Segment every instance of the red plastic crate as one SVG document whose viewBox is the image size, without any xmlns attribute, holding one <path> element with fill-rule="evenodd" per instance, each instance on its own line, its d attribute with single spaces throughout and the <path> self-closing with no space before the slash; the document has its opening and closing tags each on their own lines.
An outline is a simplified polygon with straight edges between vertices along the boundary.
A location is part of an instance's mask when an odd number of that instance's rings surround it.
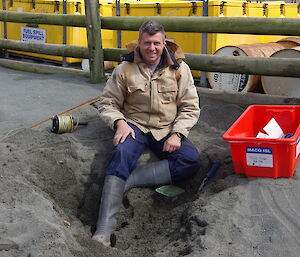
<svg viewBox="0 0 300 257">
<path fill-rule="evenodd" d="M 223 140 L 229 141 L 235 173 L 240 173 L 244 174 L 248 177 L 268 177 L 272 178 L 285 177 L 289 177 L 293 176 L 295 170 L 300 157 L 300 106 L 290 105 L 251 105 L 244 112 L 226 132 L 223 136 Z M 293 137 L 287 138 L 270 139 L 268 138 L 256 138 L 257 132 L 264 132 L 263 128 L 273 117 L 283 130 L 284 134 L 293 133 Z"/>
</svg>

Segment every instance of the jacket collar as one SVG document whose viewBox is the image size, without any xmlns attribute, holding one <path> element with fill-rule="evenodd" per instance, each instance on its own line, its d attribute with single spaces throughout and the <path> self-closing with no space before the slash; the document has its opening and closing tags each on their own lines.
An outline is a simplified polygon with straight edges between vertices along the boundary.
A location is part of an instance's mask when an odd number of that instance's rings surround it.
<svg viewBox="0 0 300 257">
<path fill-rule="evenodd" d="M 161 59 L 157 67 L 157 69 L 158 69 L 169 66 L 176 70 L 180 67 L 180 64 L 184 56 L 183 52 L 179 46 L 174 43 L 170 41 L 166 41 L 166 44 L 163 50 L 163 55 L 162 53 Z M 122 56 L 121 60 L 136 63 L 142 63 L 144 62 L 142 57 L 140 53 L 140 50 L 138 46 L 138 42 L 136 39 L 135 41 L 128 43 L 126 46 L 129 51 L 131 51 L 130 53 Z"/>
</svg>

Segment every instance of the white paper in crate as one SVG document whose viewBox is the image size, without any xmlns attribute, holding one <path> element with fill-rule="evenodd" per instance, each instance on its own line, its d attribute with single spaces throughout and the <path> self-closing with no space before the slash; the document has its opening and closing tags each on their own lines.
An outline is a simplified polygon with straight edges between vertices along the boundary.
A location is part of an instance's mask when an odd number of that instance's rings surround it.
<svg viewBox="0 0 300 257">
<path fill-rule="evenodd" d="M 259 132 L 256 137 L 259 138 L 280 138 L 284 137 L 284 134 L 281 128 L 274 118 L 273 117 L 263 129 L 266 133 Z"/>
</svg>

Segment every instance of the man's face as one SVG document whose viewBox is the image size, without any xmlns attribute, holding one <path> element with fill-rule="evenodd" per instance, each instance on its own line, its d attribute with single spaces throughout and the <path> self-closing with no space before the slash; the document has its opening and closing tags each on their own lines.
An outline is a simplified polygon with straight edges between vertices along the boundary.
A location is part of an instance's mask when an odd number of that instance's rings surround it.
<svg viewBox="0 0 300 257">
<path fill-rule="evenodd" d="M 153 35 L 149 35 L 148 33 L 144 32 L 139 42 L 140 51 L 144 60 L 146 64 L 151 66 L 159 63 L 161 55 L 162 55 L 164 47 L 165 40 L 164 39 L 164 35 L 160 32 L 157 33 Z"/>
</svg>

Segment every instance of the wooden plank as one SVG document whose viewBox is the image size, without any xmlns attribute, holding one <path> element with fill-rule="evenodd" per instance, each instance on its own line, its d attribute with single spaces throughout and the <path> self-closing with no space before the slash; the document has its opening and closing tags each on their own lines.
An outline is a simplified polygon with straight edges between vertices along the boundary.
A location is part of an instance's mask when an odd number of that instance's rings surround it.
<svg viewBox="0 0 300 257">
<path fill-rule="evenodd" d="M 163 16 L 126 16 L 128 17 L 120 16 L 118 17 L 106 16 L 101 18 L 102 29 L 123 30 L 128 30 L 137 31 L 143 22 L 150 19 L 155 20 L 163 24 L 166 31 L 175 32 L 188 32 L 211 33 L 249 34 L 276 35 L 291 35 L 300 36 L 300 20 L 297 18 L 271 18 L 239 17 L 201 17 Z M 63 14 L 26 13 L 22 13 L 0 10 L 0 21 L 11 22 L 35 24 L 46 24 L 68 26 L 85 27 L 85 15 Z M 91 2 L 92 5 L 94 0 L 85 2 Z"/>
<path fill-rule="evenodd" d="M 55 74 L 59 73 L 64 74 L 72 74 L 82 76 L 89 77 L 89 72 L 87 72 L 80 70 L 70 68 L 54 66 L 50 65 L 41 64 L 24 62 L 0 58 L 0 65 L 7 68 L 29 72 L 45 74 Z"/>
<path fill-rule="evenodd" d="M 86 27 L 85 20 L 85 16 L 83 15 L 71 14 L 56 14 L 34 13 L 27 13 L 25 12 L 21 13 L 13 11 L 6 11 L 0 10 L 0 19 L 1 21 L 10 22 L 22 23 L 31 24 L 43 24 L 58 25 L 67 26 Z"/>
<path fill-rule="evenodd" d="M 69 109 L 62 112 L 56 115 L 61 115 L 71 113 L 77 110 L 86 105 L 89 105 L 100 100 L 100 96 L 93 98 L 82 103 Z M 43 120 L 31 126 L 29 127 L 33 129 L 34 129 L 39 127 L 45 123 L 51 120 L 53 118 L 50 118 Z"/>
<path fill-rule="evenodd" d="M 272 57 L 272 58 L 241 56 L 234 57 L 226 56 L 209 55 L 195 54 L 185 54 L 187 62 L 192 69 L 204 71 L 214 71 L 228 73 L 248 74 L 265 75 L 275 76 L 290 77 L 300 77 L 300 58 L 278 58 Z"/>
<path fill-rule="evenodd" d="M 107 61 L 115 61 L 119 62 L 121 60 L 121 56 L 128 53 L 128 51 L 127 49 L 117 48 L 104 48 L 103 50 L 104 56 L 104 60 Z"/>
<path fill-rule="evenodd" d="M 147 20 L 155 20 L 163 24 L 166 31 L 175 32 L 188 32 L 211 33 L 249 34 L 276 35 L 291 35 L 300 36 L 300 19 L 296 18 L 266 18 L 244 17 L 201 17 L 163 16 L 128 16 L 112 17 L 108 16 L 106 17 L 101 17 L 102 27 L 103 29 L 126 30 L 138 31 L 140 25 Z"/>
<path fill-rule="evenodd" d="M 50 44 L 44 43 L 46 44 L 36 43 L 24 42 L 16 40 L 14 40 L 0 39 L 0 48 L 29 52 L 36 53 L 59 56 L 64 56 L 78 58 L 89 58 L 89 52 L 87 47 L 85 47 L 70 45 Z"/>
<path fill-rule="evenodd" d="M 99 4 L 98 0 L 85 0 L 85 12 L 87 33 L 88 43 L 89 54 L 90 58 L 89 58 L 91 81 L 92 83 L 105 82 L 104 65 L 104 61 L 102 45 L 101 34 L 101 24 L 99 14 Z"/>
<path fill-rule="evenodd" d="M 247 57 L 238 57 L 222 56 L 212 55 L 194 54 L 190 54 L 186 53 L 185 55 L 186 59 L 185 60 L 189 65 L 192 70 L 211 71 L 230 73 L 248 74 L 265 75 L 273 76 L 290 77 L 300 77 L 300 60 L 296 58 L 277 58 Z M 104 59 L 107 61 L 120 61 L 120 56 L 129 52 L 125 49 L 112 48 L 104 48 Z"/>
<path fill-rule="evenodd" d="M 274 104 L 275 105 L 282 105 L 280 104 L 289 105 L 296 105 L 300 104 L 300 98 L 296 98 L 280 96 L 262 94 L 254 93 L 249 93 L 227 92 L 222 90 L 218 90 L 206 88 L 197 87 L 197 91 L 200 98 L 203 96 L 211 98 L 217 100 L 225 102 L 231 103 L 248 106 L 249 105 L 255 104 L 270 105 Z"/>
</svg>

